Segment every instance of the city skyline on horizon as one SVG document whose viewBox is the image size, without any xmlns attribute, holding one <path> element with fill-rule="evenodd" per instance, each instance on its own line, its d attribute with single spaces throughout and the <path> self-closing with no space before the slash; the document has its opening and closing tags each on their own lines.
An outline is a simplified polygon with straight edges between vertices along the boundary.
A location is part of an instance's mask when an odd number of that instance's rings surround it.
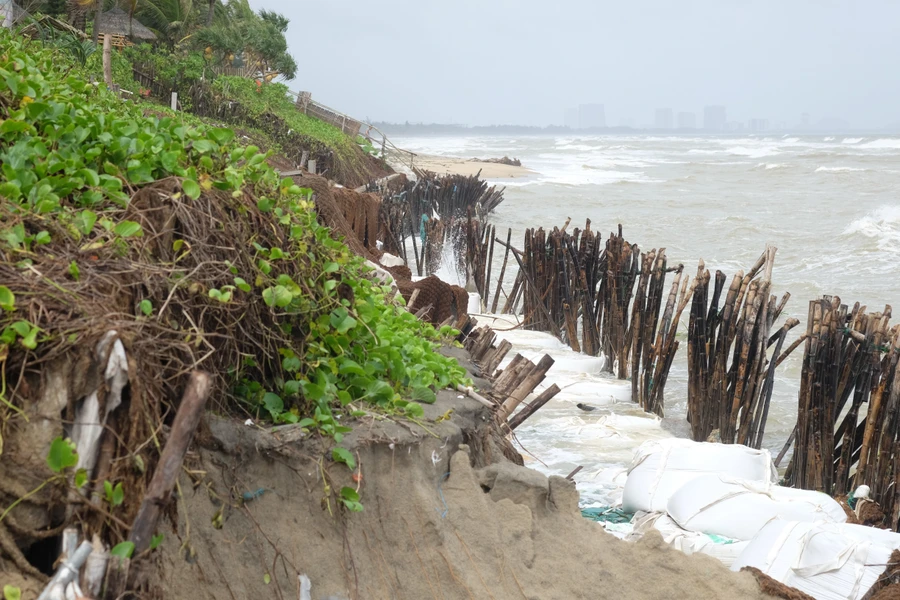
<svg viewBox="0 0 900 600">
<path fill-rule="evenodd" d="M 711 132 L 723 132 L 746 131 L 754 132 L 790 130 L 830 130 L 836 128 L 853 129 L 850 122 L 840 117 L 826 116 L 813 120 L 808 112 L 801 113 L 796 123 L 783 120 L 775 120 L 759 116 L 729 119 L 726 105 L 705 105 L 701 111 L 677 110 L 672 107 L 656 108 L 651 118 L 643 123 L 632 117 L 620 117 L 616 125 L 605 122 L 599 127 L 627 127 L 635 129 L 666 130 L 695 130 Z M 605 115 L 605 104 L 593 103 L 588 105 L 580 105 L 576 108 L 565 108 L 564 113 L 563 125 L 572 129 L 584 129 L 592 127 L 583 125 L 577 119 L 579 110 L 585 106 L 599 107 L 599 111 Z M 875 129 L 889 129 L 898 125 L 889 123 Z M 553 123 L 548 126 L 557 125 Z"/>
</svg>

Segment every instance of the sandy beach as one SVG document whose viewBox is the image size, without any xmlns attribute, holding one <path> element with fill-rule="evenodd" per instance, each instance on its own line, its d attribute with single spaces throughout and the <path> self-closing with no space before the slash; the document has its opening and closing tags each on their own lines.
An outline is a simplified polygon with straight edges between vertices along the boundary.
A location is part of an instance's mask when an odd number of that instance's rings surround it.
<svg viewBox="0 0 900 600">
<path fill-rule="evenodd" d="M 514 178 L 526 177 L 536 172 L 524 167 L 443 156 L 417 154 L 415 160 L 416 167 L 442 174 L 449 174 L 474 175 L 481 171 L 481 177 L 487 179 Z"/>
</svg>

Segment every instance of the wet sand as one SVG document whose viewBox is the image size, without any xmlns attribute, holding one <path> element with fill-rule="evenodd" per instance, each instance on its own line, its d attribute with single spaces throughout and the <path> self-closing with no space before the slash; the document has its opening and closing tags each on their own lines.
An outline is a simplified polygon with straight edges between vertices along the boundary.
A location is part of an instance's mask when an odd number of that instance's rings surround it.
<svg viewBox="0 0 900 600">
<path fill-rule="evenodd" d="M 474 175 L 481 170 L 481 177 L 487 179 L 520 178 L 535 174 L 535 172 L 525 167 L 486 162 L 450 157 L 418 154 L 415 159 L 415 166 L 420 169 L 428 170 L 441 174 L 449 174 Z"/>
</svg>

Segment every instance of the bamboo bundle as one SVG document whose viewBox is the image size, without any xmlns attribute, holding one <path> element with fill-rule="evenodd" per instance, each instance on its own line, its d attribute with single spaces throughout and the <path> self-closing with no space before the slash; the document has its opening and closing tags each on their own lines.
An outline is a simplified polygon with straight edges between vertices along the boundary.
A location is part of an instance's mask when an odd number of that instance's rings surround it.
<svg viewBox="0 0 900 600">
<path fill-rule="evenodd" d="M 628 310 L 638 273 L 638 262 L 640 254 L 637 245 L 629 245 L 623 238 L 621 224 L 617 235 L 611 234 L 607 241 L 605 253 L 606 271 L 598 290 L 598 320 L 601 324 L 600 330 L 602 334 L 601 343 L 603 353 L 607 358 L 606 369 L 611 372 L 615 371 L 618 378 L 624 380 L 627 376 L 627 345 L 625 341 L 629 321 Z"/>
<path fill-rule="evenodd" d="M 548 234 L 542 229 L 526 231 L 523 253 L 513 250 L 515 257 L 522 256 L 522 277 L 514 286 L 510 298 L 515 299 L 523 286 L 527 291 L 523 296 L 523 321 L 528 329 L 551 331 L 575 350 L 597 355 L 601 352 L 600 331 L 601 322 L 597 317 L 599 307 L 604 305 L 598 284 L 605 263 L 599 237 L 590 230 L 590 220 L 583 231 L 575 230 L 571 234 L 566 232 L 568 223 L 561 229 L 555 228 Z"/>
<path fill-rule="evenodd" d="M 768 246 L 749 273 L 738 272 L 732 280 L 721 309 L 719 305 L 726 280 L 725 274 L 717 270 L 710 300 L 709 295 L 710 274 L 701 259 L 692 287 L 693 296 L 688 331 L 688 416 L 694 441 L 704 441 L 717 429 L 722 442 L 738 443 L 757 448 L 761 447 L 774 381 L 775 360 L 770 361 L 765 352 L 775 344 L 775 353 L 779 352 L 788 331 L 799 323 L 796 319 L 788 319 L 774 335 L 769 334 L 790 296 L 786 293 L 780 302 L 769 292 L 776 248 Z"/>
<path fill-rule="evenodd" d="M 664 411 L 663 402 L 663 392 L 670 368 L 680 343 L 674 339 L 678 323 L 690 296 L 686 280 L 682 288 L 680 300 L 676 303 L 684 265 L 679 265 L 673 269 L 667 269 L 665 249 L 660 249 L 658 253 L 655 249 L 642 255 L 640 276 L 632 310 L 632 316 L 625 343 L 625 360 L 631 354 L 632 399 L 646 411 L 662 416 Z M 670 271 L 676 272 L 660 323 L 660 313 L 666 275 Z"/>
<path fill-rule="evenodd" d="M 492 382 L 492 388 L 488 394 L 497 401 L 495 418 L 506 426 L 508 431 L 513 430 L 560 391 L 557 385 L 553 384 L 513 416 L 513 413 L 545 378 L 554 361 L 549 355 L 544 355 L 537 364 L 517 354 L 503 371 L 496 369 L 512 347 L 508 341 L 502 341 L 498 347 L 494 345 L 497 336 L 489 327 L 485 326 L 474 330 L 467 336 L 464 345 L 477 365 L 481 367 L 481 375 Z"/>
<path fill-rule="evenodd" d="M 900 507 L 896 500 L 898 472 L 898 435 L 900 428 L 900 381 L 897 375 L 900 352 L 900 332 L 897 327 L 889 331 L 891 307 L 886 305 L 884 312 L 869 313 L 857 302 L 851 310 L 836 297 L 826 296 L 810 303 L 798 404 L 798 417 L 794 440 L 795 450 L 785 476 L 788 482 L 797 487 L 820 490 L 830 494 L 844 494 L 860 484 L 870 485 L 872 496 L 892 518 L 896 530 L 896 514 Z M 868 408 L 860 419 L 864 403 Z"/>
<path fill-rule="evenodd" d="M 439 265 L 444 246 L 453 242 L 458 258 L 457 271 L 462 272 L 466 269 L 466 254 L 461 246 L 463 238 L 468 236 L 468 226 L 474 221 L 485 223 L 488 216 L 503 200 L 503 190 L 490 185 L 476 176 L 450 175 L 441 176 L 432 172 L 416 170 L 417 180 L 400 183 L 395 181 L 369 187 L 370 191 L 378 191 L 383 198 L 379 221 L 379 232 L 385 251 L 401 257 L 410 265 L 411 261 L 407 254 L 407 238 L 411 238 L 415 259 L 415 269 L 418 275 L 433 273 Z M 435 222 L 443 223 L 439 229 Z M 418 245 L 423 246 L 420 254 Z"/>
</svg>

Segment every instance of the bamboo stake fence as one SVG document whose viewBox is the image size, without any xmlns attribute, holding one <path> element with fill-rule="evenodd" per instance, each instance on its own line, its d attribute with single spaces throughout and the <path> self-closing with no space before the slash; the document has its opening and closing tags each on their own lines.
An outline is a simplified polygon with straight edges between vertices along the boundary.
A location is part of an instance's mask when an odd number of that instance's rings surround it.
<svg viewBox="0 0 900 600">
<path fill-rule="evenodd" d="M 501 291 L 507 296 L 502 313 L 518 313 L 520 304 L 523 324 L 528 329 L 550 332 L 577 352 L 606 357 L 605 369 L 621 379 L 632 378 L 633 399 L 647 411 L 663 415 L 663 391 L 678 345 L 675 335 L 678 319 L 687 303 L 687 285 L 678 294 L 683 265 L 668 268 L 664 249 L 651 251 L 642 256 L 638 248 L 624 240 L 621 226 L 603 244 L 601 234 L 591 231 L 591 223 L 588 219 L 583 230 L 576 228 L 569 232 L 569 222 L 548 232 L 542 228 L 526 230 L 522 251 L 511 245 L 511 229 L 504 243 L 489 226 L 484 234 L 476 227 L 469 237 L 468 262 L 477 289 L 487 303 L 491 287 L 490 271 L 495 244 L 500 244 L 505 250 L 491 308 L 496 313 Z M 510 291 L 506 292 L 504 279 L 510 254 L 514 259 L 519 269 Z M 675 272 L 675 281 L 663 309 L 666 276 Z"/>
<path fill-rule="evenodd" d="M 761 448 L 774 382 L 774 369 L 796 346 L 778 357 L 787 333 L 800 322 L 790 318 L 772 335 L 772 330 L 790 296 L 787 292 L 779 302 L 774 294 L 770 296 L 772 271 L 776 249 L 770 245 L 746 275 L 741 271 L 735 274 L 720 308 L 726 275 L 720 271 L 716 272 L 710 299 L 710 274 L 701 259 L 693 285 L 693 297 L 688 330 L 688 416 L 694 441 L 703 441 L 711 436 L 725 443 L 740 443 L 756 448 Z M 773 345 L 775 360 L 770 360 L 766 353 Z"/>
<path fill-rule="evenodd" d="M 897 529 L 900 512 L 897 490 L 900 483 L 900 360 L 900 324 L 890 327 L 891 307 L 887 305 L 883 312 L 868 313 L 858 302 L 850 309 L 837 297 L 826 297 L 810 302 L 801 375 L 797 424 L 792 440 L 795 450 L 785 475 L 786 482 L 792 486 L 822 491 L 829 494 L 842 495 L 863 484 L 870 486 L 871 497 L 882 506 L 893 530 Z"/>
<path fill-rule="evenodd" d="M 897 529 L 900 510 L 900 325 L 889 327 L 890 308 L 871 314 L 857 304 L 850 309 L 831 296 L 811 302 L 806 332 L 787 345 L 788 333 L 800 323 L 796 318 L 780 319 L 791 294 L 772 295 L 772 278 L 776 249 L 769 246 L 746 274 L 741 270 L 730 279 L 720 270 L 712 276 L 701 259 L 695 277 L 685 277 L 682 265 L 669 266 L 665 248 L 644 252 L 624 239 L 621 226 L 604 241 L 587 220 L 584 228 L 527 229 L 521 251 L 513 245 L 511 228 L 502 240 L 495 226 L 484 223 L 484 205 L 468 192 L 455 195 L 446 181 L 433 179 L 418 188 L 407 186 L 394 204 L 387 201 L 383 221 L 391 235 L 384 248 L 406 258 L 406 236 L 420 237 L 418 222 L 426 237 L 420 253 L 414 244 L 417 265 L 431 273 L 440 265 L 446 243 L 454 243 L 460 266 L 482 298 L 484 311 L 520 314 L 524 327 L 551 333 L 577 351 L 606 357 L 604 369 L 620 379 L 631 378 L 632 399 L 648 412 L 663 415 L 665 382 L 681 342 L 687 345 L 688 379 L 687 416 L 693 438 L 762 447 L 775 381 L 775 369 L 805 342 L 796 428 L 776 461 L 777 465 L 793 444 L 794 450 L 785 475 L 785 484 L 840 495 L 864 483 L 888 515 L 892 528 Z M 494 385 L 497 416 L 512 430 L 560 390 L 553 386 L 516 412 L 553 363 L 548 356 L 536 365 L 517 355 L 502 372 L 497 368 L 510 348 L 508 341 L 495 346 L 495 336 L 486 330 L 474 330 L 465 344 Z M 685 311 L 689 312 L 686 341 L 676 339 L 676 329 Z M 442 218 L 421 222 L 426 210 Z M 493 257 L 503 252 L 495 278 Z"/>
<path fill-rule="evenodd" d="M 382 194 L 383 198 L 380 220 L 385 251 L 401 257 L 410 265 L 406 244 L 407 238 L 411 238 L 414 254 L 414 270 L 419 276 L 433 274 L 439 267 L 446 243 L 453 243 L 459 262 L 457 268 L 462 272 L 466 271 L 466 257 L 471 255 L 472 248 L 461 246 L 464 242 L 468 246 L 473 221 L 483 227 L 488 215 L 503 201 L 503 189 L 492 186 L 478 177 L 480 173 L 473 176 L 451 175 L 442 176 L 428 171 L 414 170 L 418 178 L 415 182 L 407 181 L 399 188 L 391 182 L 369 188 Z"/>
</svg>

